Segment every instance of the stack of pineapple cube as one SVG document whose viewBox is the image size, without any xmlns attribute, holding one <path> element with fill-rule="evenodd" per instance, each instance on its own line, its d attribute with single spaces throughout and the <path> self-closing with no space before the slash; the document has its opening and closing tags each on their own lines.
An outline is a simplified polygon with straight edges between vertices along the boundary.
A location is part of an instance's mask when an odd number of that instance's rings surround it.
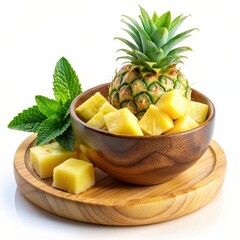
<svg viewBox="0 0 240 240">
<path fill-rule="evenodd" d="M 138 136 L 149 135 L 172 134 L 187 131 L 197 127 L 206 120 L 208 112 L 208 105 L 190 100 L 181 95 L 178 90 L 171 90 L 160 97 L 156 104 L 152 104 L 144 114 L 140 120 L 127 108 L 116 109 L 98 92 L 75 109 L 77 115 L 84 121 L 91 126 L 107 131 L 114 134 L 127 135 L 133 135 Z"/>
</svg>

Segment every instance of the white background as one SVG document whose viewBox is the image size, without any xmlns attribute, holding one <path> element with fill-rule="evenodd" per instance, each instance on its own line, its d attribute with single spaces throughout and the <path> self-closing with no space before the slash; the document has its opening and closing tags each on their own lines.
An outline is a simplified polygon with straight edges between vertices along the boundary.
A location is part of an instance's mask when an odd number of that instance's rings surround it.
<svg viewBox="0 0 240 240">
<path fill-rule="evenodd" d="M 129 239 L 133 240 L 162 239 L 194 240 L 203 239 L 240 239 L 239 225 L 240 207 L 240 173 L 239 109 L 240 101 L 239 83 L 240 55 L 239 45 L 240 41 L 239 14 L 238 0 L 224 0 L 144 0 L 140 1 L 132 0 L 101 1 L 61 0 L 0 0 L 0 124 L 0 239 L 60 239 L 91 239 L 118 240 Z M 114 40 L 114 36 L 123 36 L 121 15 L 125 14 L 136 18 L 139 13 L 138 3 L 151 13 L 155 10 L 160 13 L 170 10 L 175 17 L 180 14 L 191 15 L 184 23 L 182 30 L 193 27 L 200 28 L 184 43 L 191 45 L 194 51 L 188 54 L 188 58 L 181 67 L 192 86 L 207 95 L 215 103 L 217 115 L 214 138 L 222 147 L 227 157 L 227 174 L 221 191 L 215 199 L 205 207 L 194 213 L 176 220 L 154 225 L 135 227 L 109 227 L 80 223 L 61 218 L 41 210 L 26 200 L 17 189 L 13 173 L 13 158 L 18 145 L 30 134 L 8 129 L 7 125 L 14 116 L 19 112 L 34 104 L 34 96 L 40 94 L 53 98 L 52 87 L 53 73 L 56 62 L 63 56 L 67 58 L 77 72 L 84 90 L 96 85 L 110 81 L 115 71 L 121 64 L 115 61 L 117 55 L 116 50 L 124 45 Z"/>
</svg>

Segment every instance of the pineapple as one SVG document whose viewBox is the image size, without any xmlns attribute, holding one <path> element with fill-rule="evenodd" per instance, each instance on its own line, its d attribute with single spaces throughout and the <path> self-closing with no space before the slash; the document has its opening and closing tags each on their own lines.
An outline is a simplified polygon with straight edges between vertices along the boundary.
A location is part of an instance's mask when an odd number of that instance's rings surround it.
<svg viewBox="0 0 240 240">
<path fill-rule="evenodd" d="M 97 112 L 87 123 L 89 125 L 93 127 L 95 127 L 101 129 L 106 129 L 106 126 L 104 118 L 104 114 L 100 111 L 101 112 Z"/>
<path fill-rule="evenodd" d="M 98 111 L 87 123 L 88 124 L 91 126 L 105 130 L 107 129 L 106 124 L 104 119 L 104 115 L 106 115 L 108 113 L 115 111 L 117 111 L 117 109 L 112 106 L 107 100 L 106 103 L 105 101 L 101 107 L 100 107 Z"/>
<path fill-rule="evenodd" d="M 209 105 L 198 102 L 194 101 L 190 101 L 189 112 L 190 116 L 197 122 L 200 124 L 201 124 L 206 120 L 208 112 L 208 106 Z"/>
<path fill-rule="evenodd" d="M 144 132 L 145 133 L 151 135 L 159 135 L 174 127 L 173 121 L 170 116 L 160 110 L 159 108 L 152 104 L 153 105 L 150 105 L 148 109 L 143 116 L 139 122 L 139 125 Z"/>
<path fill-rule="evenodd" d="M 75 109 L 76 113 L 80 119 L 81 117 L 81 119 L 86 122 L 90 120 L 98 111 L 102 105 L 106 102 L 107 102 L 107 99 L 102 96 L 99 92 L 97 92 L 91 97 Z"/>
<path fill-rule="evenodd" d="M 74 158 L 70 158 L 65 161 L 56 167 L 54 168 L 53 175 L 53 187 L 57 188 L 61 190 L 66 191 L 73 194 L 78 194 L 85 191 L 95 185 L 95 172 L 94 168 L 92 164 L 88 162 Z"/>
<path fill-rule="evenodd" d="M 104 119 L 106 123 L 107 128 L 110 133 L 124 135 L 130 135 L 141 136 L 144 134 L 143 133 L 138 123 L 138 120 L 134 114 L 127 108 L 123 108 L 121 109 L 113 112 L 107 113 L 109 114 L 104 115 Z"/>
<path fill-rule="evenodd" d="M 133 40 L 132 42 L 126 39 L 119 37 L 115 38 L 121 41 L 129 47 L 129 49 L 118 49 L 125 54 L 117 59 L 126 59 L 127 62 L 115 75 L 109 86 L 109 94 L 108 99 L 111 104 L 118 109 L 126 107 L 140 119 L 151 104 L 155 104 L 162 94 L 173 89 L 177 89 L 187 99 L 191 99 L 191 90 L 187 79 L 177 67 L 177 63 L 182 63 L 182 58 L 186 58 L 180 53 L 187 51 L 191 51 L 190 47 L 184 46 L 176 47 L 176 45 L 189 36 L 196 28 L 189 29 L 176 35 L 177 30 L 187 17 L 181 15 L 172 20 L 170 11 L 159 16 L 155 12 L 151 18 L 148 13 L 140 6 L 140 23 L 128 16 L 124 16 L 124 22 L 128 28 L 125 30 Z"/>
<path fill-rule="evenodd" d="M 161 96 L 159 100 L 157 101 L 156 106 L 161 110 L 168 114 L 172 119 L 177 119 L 185 115 L 188 110 L 190 103 L 191 102 L 184 97 L 176 90 L 171 90 L 173 91 L 170 91 Z"/>
<path fill-rule="evenodd" d="M 171 134 L 184 132 L 195 128 L 199 126 L 199 125 L 189 114 L 185 114 L 183 117 L 179 118 L 178 119 L 174 121 L 174 127 L 166 132 L 165 134 Z"/>
</svg>

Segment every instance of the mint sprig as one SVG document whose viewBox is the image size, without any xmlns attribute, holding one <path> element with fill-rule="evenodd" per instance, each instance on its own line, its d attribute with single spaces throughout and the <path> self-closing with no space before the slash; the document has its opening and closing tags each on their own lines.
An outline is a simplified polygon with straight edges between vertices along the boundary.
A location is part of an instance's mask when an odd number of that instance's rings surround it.
<svg viewBox="0 0 240 240">
<path fill-rule="evenodd" d="M 15 117 L 13 119 L 7 126 L 11 129 L 20 130 L 24 131 L 37 133 L 36 145 L 40 145 L 48 143 L 53 140 L 55 140 L 62 146 L 67 150 L 74 151 L 74 144 L 75 140 L 73 134 L 70 119 L 70 105 L 73 99 L 82 92 L 81 84 L 77 75 L 72 67 L 68 61 L 63 57 L 57 62 L 54 72 L 53 90 L 55 99 L 51 99 L 47 97 L 39 95 L 35 96 L 36 105 L 24 110 Z"/>
</svg>

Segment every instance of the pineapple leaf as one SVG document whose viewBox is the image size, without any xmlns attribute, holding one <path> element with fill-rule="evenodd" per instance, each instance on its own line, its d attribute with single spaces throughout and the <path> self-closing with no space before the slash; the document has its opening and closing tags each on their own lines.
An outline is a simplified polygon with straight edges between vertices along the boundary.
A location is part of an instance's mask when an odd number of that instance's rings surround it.
<svg viewBox="0 0 240 240">
<path fill-rule="evenodd" d="M 143 53 L 141 51 L 135 50 L 134 53 L 136 56 L 138 60 L 146 61 L 150 61 L 150 59 Z"/>
<path fill-rule="evenodd" d="M 145 10 L 145 9 L 140 6 L 138 7 L 140 7 L 141 15 L 139 16 L 143 26 L 146 31 L 149 35 L 156 29 L 156 27 L 152 20 L 148 14 Z"/>
<path fill-rule="evenodd" d="M 151 39 L 144 29 L 140 26 L 138 22 L 132 18 L 128 16 L 124 15 L 124 17 L 128 19 L 128 20 L 132 22 L 139 34 L 139 36 L 141 40 L 142 43 L 143 41 L 144 40 L 151 40 Z"/>
<path fill-rule="evenodd" d="M 180 47 L 173 49 L 169 52 L 167 56 L 177 55 L 183 52 L 187 51 L 191 51 L 193 50 L 189 47 L 185 46 L 186 47 Z"/>
<path fill-rule="evenodd" d="M 153 32 L 152 33 L 150 36 L 152 40 L 155 44 L 158 47 L 156 48 L 160 48 L 167 42 L 168 38 L 168 31 L 166 27 L 162 27 L 158 29 L 157 29 Z"/>
<path fill-rule="evenodd" d="M 134 40 L 138 46 L 140 48 L 138 49 L 142 51 L 141 39 L 139 33 L 137 29 L 129 23 L 124 20 L 121 21 L 123 22 L 128 26 L 132 33 L 132 35 L 133 33 L 135 37 Z M 140 45 L 137 44 L 139 43 Z"/>
<path fill-rule="evenodd" d="M 173 38 L 173 37 L 177 30 L 187 17 L 187 16 L 181 18 L 182 15 L 181 15 L 177 17 L 171 22 L 170 28 L 169 26 L 169 31 L 168 40 L 172 38 Z"/>
<path fill-rule="evenodd" d="M 152 20 L 155 24 L 158 19 L 159 18 L 156 12 L 154 12 L 152 18 Z"/>
<path fill-rule="evenodd" d="M 157 67 L 162 68 L 172 65 L 180 63 L 184 63 L 181 60 L 181 58 L 187 58 L 184 56 L 174 55 L 172 56 L 167 56 L 163 58 L 157 63 Z"/>
<path fill-rule="evenodd" d="M 134 44 L 128 40 L 120 37 L 116 37 L 115 39 L 122 41 L 124 43 L 132 49 L 132 50 L 137 49 L 139 48 Z"/>
<path fill-rule="evenodd" d="M 164 45 L 163 44 L 162 48 L 166 56 L 169 53 L 172 48 L 180 42 L 184 40 L 185 39 L 190 36 L 189 33 L 195 30 L 198 30 L 195 28 L 188 30 L 177 35 L 171 39 Z"/>
<path fill-rule="evenodd" d="M 125 31 L 130 35 L 137 45 L 138 47 L 138 49 L 142 49 L 141 41 L 139 37 L 140 36 L 138 36 L 133 32 L 130 31 L 126 29 L 122 29 Z"/>
<path fill-rule="evenodd" d="M 171 21 L 171 15 L 170 11 L 169 11 L 165 13 L 160 16 L 156 22 L 156 27 L 158 28 L 162 27 L 166 27 L 168 29 L 170 25 Z"/>
</svg>

